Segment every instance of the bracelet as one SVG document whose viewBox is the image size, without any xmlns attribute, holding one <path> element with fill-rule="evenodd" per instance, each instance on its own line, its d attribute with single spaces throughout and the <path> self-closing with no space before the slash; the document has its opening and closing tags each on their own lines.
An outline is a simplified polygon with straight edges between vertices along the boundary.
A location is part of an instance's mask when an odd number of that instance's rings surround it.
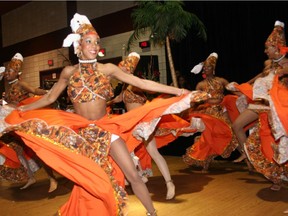
<svg viewBox="0 0 288 216">
<path fill-rule="evenodd" d="M 171 183 L 173 183 L 173 180 L 171 179 L 167 181 L 166 180 L 166 184 Z"/>
<path fill-rule="evenodd" d="M 181 88 L 181 92 L 178 94 L 176 95 L 178 96 L 182 96 L 183 95 L 185 90 L 183 89 L 185 88 Z"/>
</svg>

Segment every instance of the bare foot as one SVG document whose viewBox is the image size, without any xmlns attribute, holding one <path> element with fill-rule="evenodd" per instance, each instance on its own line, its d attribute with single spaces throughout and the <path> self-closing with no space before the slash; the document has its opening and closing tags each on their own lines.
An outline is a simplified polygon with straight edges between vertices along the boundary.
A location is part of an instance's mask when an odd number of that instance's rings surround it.
<svg viewBox="0 0 288 216">
<path fill-rule="evenodd" d="M 274 191 L 279 191 L 281 188 L 282 187 L 278 184 L 274 184 L 269 188 Z M 288 212 L 287 211 L 287 213 L 288 213 Z"/>
<path fill-rule="evenodd" d="M 28 181 L 23 187 L 19 188 L 22 190 L 27 188 L 36 182 L 36 180 L 33 176 L 31 179 L 30 177 Z"/>
<path fill-rule="evenodd" d="M 175 194 L 175 186 L 172 180 L 170 180 L 166 182 L 167 190 L 166 200 L 170 200 L 174 198 Z"/>
<path fill-rule="evenodd" d="M 204 173 L 208 173 L 209 171 L 208 172 L 209 166 L 209 165 L 207 162 L 203 167 L 202 171 L 200 172 Z"/>
<path fill-rule="evenodd" d="M 50 186 L 48 192 L 49 193 L 50 193 L 56 190 L 58 185 L 58 181 L 57 183 L 56 179 L 52 178 L 50 178 Z"/>
<path fill-rule="evenodd" d="M 243 160 L 247 158 L 246 154 L 244 153 L 242 154 L 241 155 L 241 156 L 233 161 L 235 163 L 239 163 L 243 161 Z"/>
<path fill-rule="evenodd" d="M 202 168 L 201 173 L 205 174 L 209 173 L 209 170 L 205 169 L 203 169 Z"/>
</svg>

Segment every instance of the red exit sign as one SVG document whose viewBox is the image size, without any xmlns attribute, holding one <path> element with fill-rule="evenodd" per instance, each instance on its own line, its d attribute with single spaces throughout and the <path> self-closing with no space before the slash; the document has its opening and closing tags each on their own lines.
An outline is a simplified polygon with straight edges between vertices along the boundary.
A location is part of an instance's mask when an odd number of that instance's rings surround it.
<svg viewBox="0 0 288 216">
<path fill-rule="evenodd" d="M 143 42 L 139 42 L 139 47 L 143 49 L 143 48 L 147 48 L 150 47 L 150 42 L 148 41 L 141 41 Z"/>
</svg>

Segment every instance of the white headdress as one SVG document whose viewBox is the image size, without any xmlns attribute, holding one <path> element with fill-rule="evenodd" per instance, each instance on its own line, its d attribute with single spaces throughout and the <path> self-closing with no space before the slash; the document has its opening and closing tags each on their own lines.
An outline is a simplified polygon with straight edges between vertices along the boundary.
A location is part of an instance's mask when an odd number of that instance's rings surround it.
<svg viewBox="0 0 288 216">
<path fill-rule="evenodd" d="M 22 61 L 23 63 L 23 57 L 20 53 L 16 53 L 12 58 L 12 59 L 16 59 Z"/>
<path fill-rule="evenodd" d="M 1 75 L 4 71 L 5 73 L 5 67 L 3 66 L 1 67 L 0 68 L 0 73 Z"/>
<path fill-rule="evenodd" d="M 7 71 L 8 70 L 12 69 L 18 73 L 18 75 L 21 75 L 22 73 L 21 71 L 23 63 L 23 57 L 20 53 L 16 53 L 11 59 L 12 60 L 8 63 L 7 67 Z"/>
<path fill-rule="evenodd" d="M 200 73 L 203 67 L 204 62 L 200 62 L 200 63 L 196 65 L 192 68 L 191 73 L 197 74 Z"/>
<path fill-rule="evenodd" d="M 4 74 L 6 68 L 3 66 L 1 67 L 0 68 L 0 82 L 3 78 Z"/>
<path fill-rule="evenodd" d="M 74 49 L 74 53 L 77 54 L 77 49 L 79 45 L 79 41 L 81 38 L 81 34 L 84 34 L 88 32 L 94 31 L 97 33 L 95 29 L 93 27 L 89 20 L 85 15 L 81 15 L 77 13 L 75 13 L 72 20 L 70 22 L 70 26 L 73 32 L 66 37 L 63 42 L 63 47 L 70 47 L 72 44 L 73 42 Z"/>
<path fill-rule="evenodd" d="M 197 74 L 201 72 L 204 64 L 204 62 L 200 62 L 199 64 L 195 65 L 191 71 L 191 73 Z M 217 61 L 218 57 L 218 54 L 214 52 L 212 53 L 207 57 L 206 61 L 210 61 L 212 60 L 211 56 L 212 57 L 216 58 Z M 214 67 L 216 65 L 216 61 L 214 60 L 213 59 L 213 63 Z"/>
</svg>

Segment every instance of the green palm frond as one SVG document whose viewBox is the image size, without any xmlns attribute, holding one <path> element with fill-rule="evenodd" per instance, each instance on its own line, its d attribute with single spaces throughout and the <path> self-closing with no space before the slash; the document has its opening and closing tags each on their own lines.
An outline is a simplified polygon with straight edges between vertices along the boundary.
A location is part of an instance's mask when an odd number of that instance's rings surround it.
<svg viewBox="0 0 288 216">
<path fill-rule="evenodd" d="M 197 36 L 206 40 L 206 30 L 204 25 L 198 17 L 194 13 L 186 12 L 183 8 L 183 1 L 138 1 L 138 7 L 132 12 L 131 17 L 133 21 L 134 29 L 134 33 L 130 37 L 128 41 L 127 48 L 129 50 L 131 45 L 143 35 L 147 30 L 151 30 L 150 40 L 154 45 L 161 44 L 165 42 L 167 35 L 170 40 L 174 40 L 178 42 L 185 38 L 191 28 L 195 31 Z"/>
</svg>

